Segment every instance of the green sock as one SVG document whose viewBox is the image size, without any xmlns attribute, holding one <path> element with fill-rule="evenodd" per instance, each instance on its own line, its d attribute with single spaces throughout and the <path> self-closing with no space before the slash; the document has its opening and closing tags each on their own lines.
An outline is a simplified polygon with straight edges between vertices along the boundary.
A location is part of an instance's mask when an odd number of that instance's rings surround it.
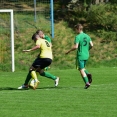
<svg viewBox="0 0 117 117">
<path fill-rule="evenodd" d="M 89 74 L 89 73 L 85 68 L 84 72 L 87 74 Z"/>
<path fill-rule="evenodd" d="M 29 82 L 31 78 L 31 71 L 29 71 L 29 73 L 27 75 L 24 85 L 28 85 Z"/>
<path fill-rule="evenodd" d="M 44 72 L 39 75 L 49 78 L 53 80 L 55 80 L 57 77 L 47 72 Z"/>
<path fill-rule="evenodd" d="M 84 82 L 87 83 L 88 83 L 88 78 L 87 77 L 83 77 Z"/>
</svg>

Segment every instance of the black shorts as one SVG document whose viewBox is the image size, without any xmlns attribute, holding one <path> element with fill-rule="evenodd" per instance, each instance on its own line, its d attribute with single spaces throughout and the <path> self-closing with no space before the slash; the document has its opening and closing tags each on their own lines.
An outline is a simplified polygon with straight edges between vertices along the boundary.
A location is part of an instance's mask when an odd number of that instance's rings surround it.
<svg viewBox="0 0 117 117">
<path fill-rule="evenodd" d="M 39 68 L 43 69 L 48 66 L 52 63 L 52 59 L 48 58 L 36 58 L 32 65 L 35 69 L 36 68 L 41 67 Z"/>
</svg>

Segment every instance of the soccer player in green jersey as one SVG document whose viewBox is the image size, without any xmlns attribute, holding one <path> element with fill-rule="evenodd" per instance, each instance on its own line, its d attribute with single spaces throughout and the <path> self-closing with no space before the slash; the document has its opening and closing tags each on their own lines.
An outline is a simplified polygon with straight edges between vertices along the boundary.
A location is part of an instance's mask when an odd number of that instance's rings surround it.
<svg viewBox="0 0 117 117">
<path fill-rule="evenodd" d="M 76 65 L 79 66 L 79 70 L 82 77 L 85 83 L 85 89 L 87 89 L 90 85 L 92 81 L 92 76 L 85 68 L 86 63 L 89 58 L 89 50 L 93 47 L 93 43 L 91 39 L 87 34 L 83 32 L 83 26 L 81 24 L 77 24 L 75 27 L 76 31 L 78 34 L 75 38 L 74 42 L 74 46 L 69 50 L 66 52 L 66 54 L 71 53 L 69 52 L 76 50 L 77 48 L 76 62 L 77 60 Z"/>
<path fill-rule="evenodd" d="M 29 72 L 26 78 L 25 83 L 21 86 L 17 88 L 20 89 L 24 89 L 28 88 L 28 82 L 30 81 L 31 77 L 35 77 L 36 80 L 35 80 L 34 84 L 33 89 L 36 89 L 39 83 L 38 78 L 37 80 L 37 76 L 35 72 L 36 71 L 38 71 L 40 75 L 51 79 L 55 81 L 55 87 L 58 86 L 59 81 L 59 77 L 53 75 L 49 73 L 44 71 L 44 68 L 50 65 L 52 62 L 53 57 L 52 56 L 52 51 L 50 43 L 46 40 L 39 37 L 39 36 L 36 32 L 34 35 L 33 33 L 32 40 L 36 43 L 36 47 L 35 45 L 32 49 L 24 50 L 22 51 L 27 52 L 28 52 L 39 49 L 40 50 L 40 54 L 39 55 L 35 60 L 30 68 Z"/>
</svg>

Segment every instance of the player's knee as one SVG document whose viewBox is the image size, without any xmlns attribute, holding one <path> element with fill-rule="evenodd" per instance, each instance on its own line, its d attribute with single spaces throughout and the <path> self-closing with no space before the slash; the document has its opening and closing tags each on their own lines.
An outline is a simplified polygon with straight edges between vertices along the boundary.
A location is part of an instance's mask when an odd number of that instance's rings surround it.
<svg viewBox="0 0 117 117">
<path fill-rule="evenodd" d="M 31 71 L 35 70 L 35 69 L 32 65 L 29 69 L 29 71 Z"/>
<path fill-rule="evenodd" d="M 84 71 L 84 68 L 79 68 L 79 71 Z"/>
</svg>

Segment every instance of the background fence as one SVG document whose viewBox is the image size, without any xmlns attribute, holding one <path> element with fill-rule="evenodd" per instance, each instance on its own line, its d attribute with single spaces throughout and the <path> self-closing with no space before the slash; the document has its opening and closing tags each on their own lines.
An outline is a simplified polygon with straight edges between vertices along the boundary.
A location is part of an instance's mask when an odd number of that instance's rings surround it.
<svg viewBox="0 0 117 117">
<path fill-rule="evenodd" d="M 22 49 L 27 49 L 25 48 L 31 47 L 31 37 L 34 32 L 38 29 L 44 30 L 46 32 L 51 35 L 51 24 L 50 13 L 51 9 L 50 4 L 50 0 L 0 0 L 0 9 L 13 9 L 14 13 L 14 25 L 15 33 L 14 31 L 15 41 L 15 65 L 17 66 L 21 66 L 21 69 L 24 63 L 24 59 L 26 59 L 27 63 L 24 64 L 30 65 L 30 60 L 32 63 L 32 57 L 33 59 L 35 55 L 31 55 L 33 54 L 31 53 L 28 54 L 27 58 L 25 58 L 22 52 Z M 0 13 L 0 65 L 0 70 L 8 71 L 11 70 L 11 56 L 10 49 L 11 51 L 10 44 L 10 14 L 8 13 Z M 23 45 L 23 48 L 21 48 L 21 45 Z M 30 40 L 29 38 L 30 36 Z"/>
</svg>

